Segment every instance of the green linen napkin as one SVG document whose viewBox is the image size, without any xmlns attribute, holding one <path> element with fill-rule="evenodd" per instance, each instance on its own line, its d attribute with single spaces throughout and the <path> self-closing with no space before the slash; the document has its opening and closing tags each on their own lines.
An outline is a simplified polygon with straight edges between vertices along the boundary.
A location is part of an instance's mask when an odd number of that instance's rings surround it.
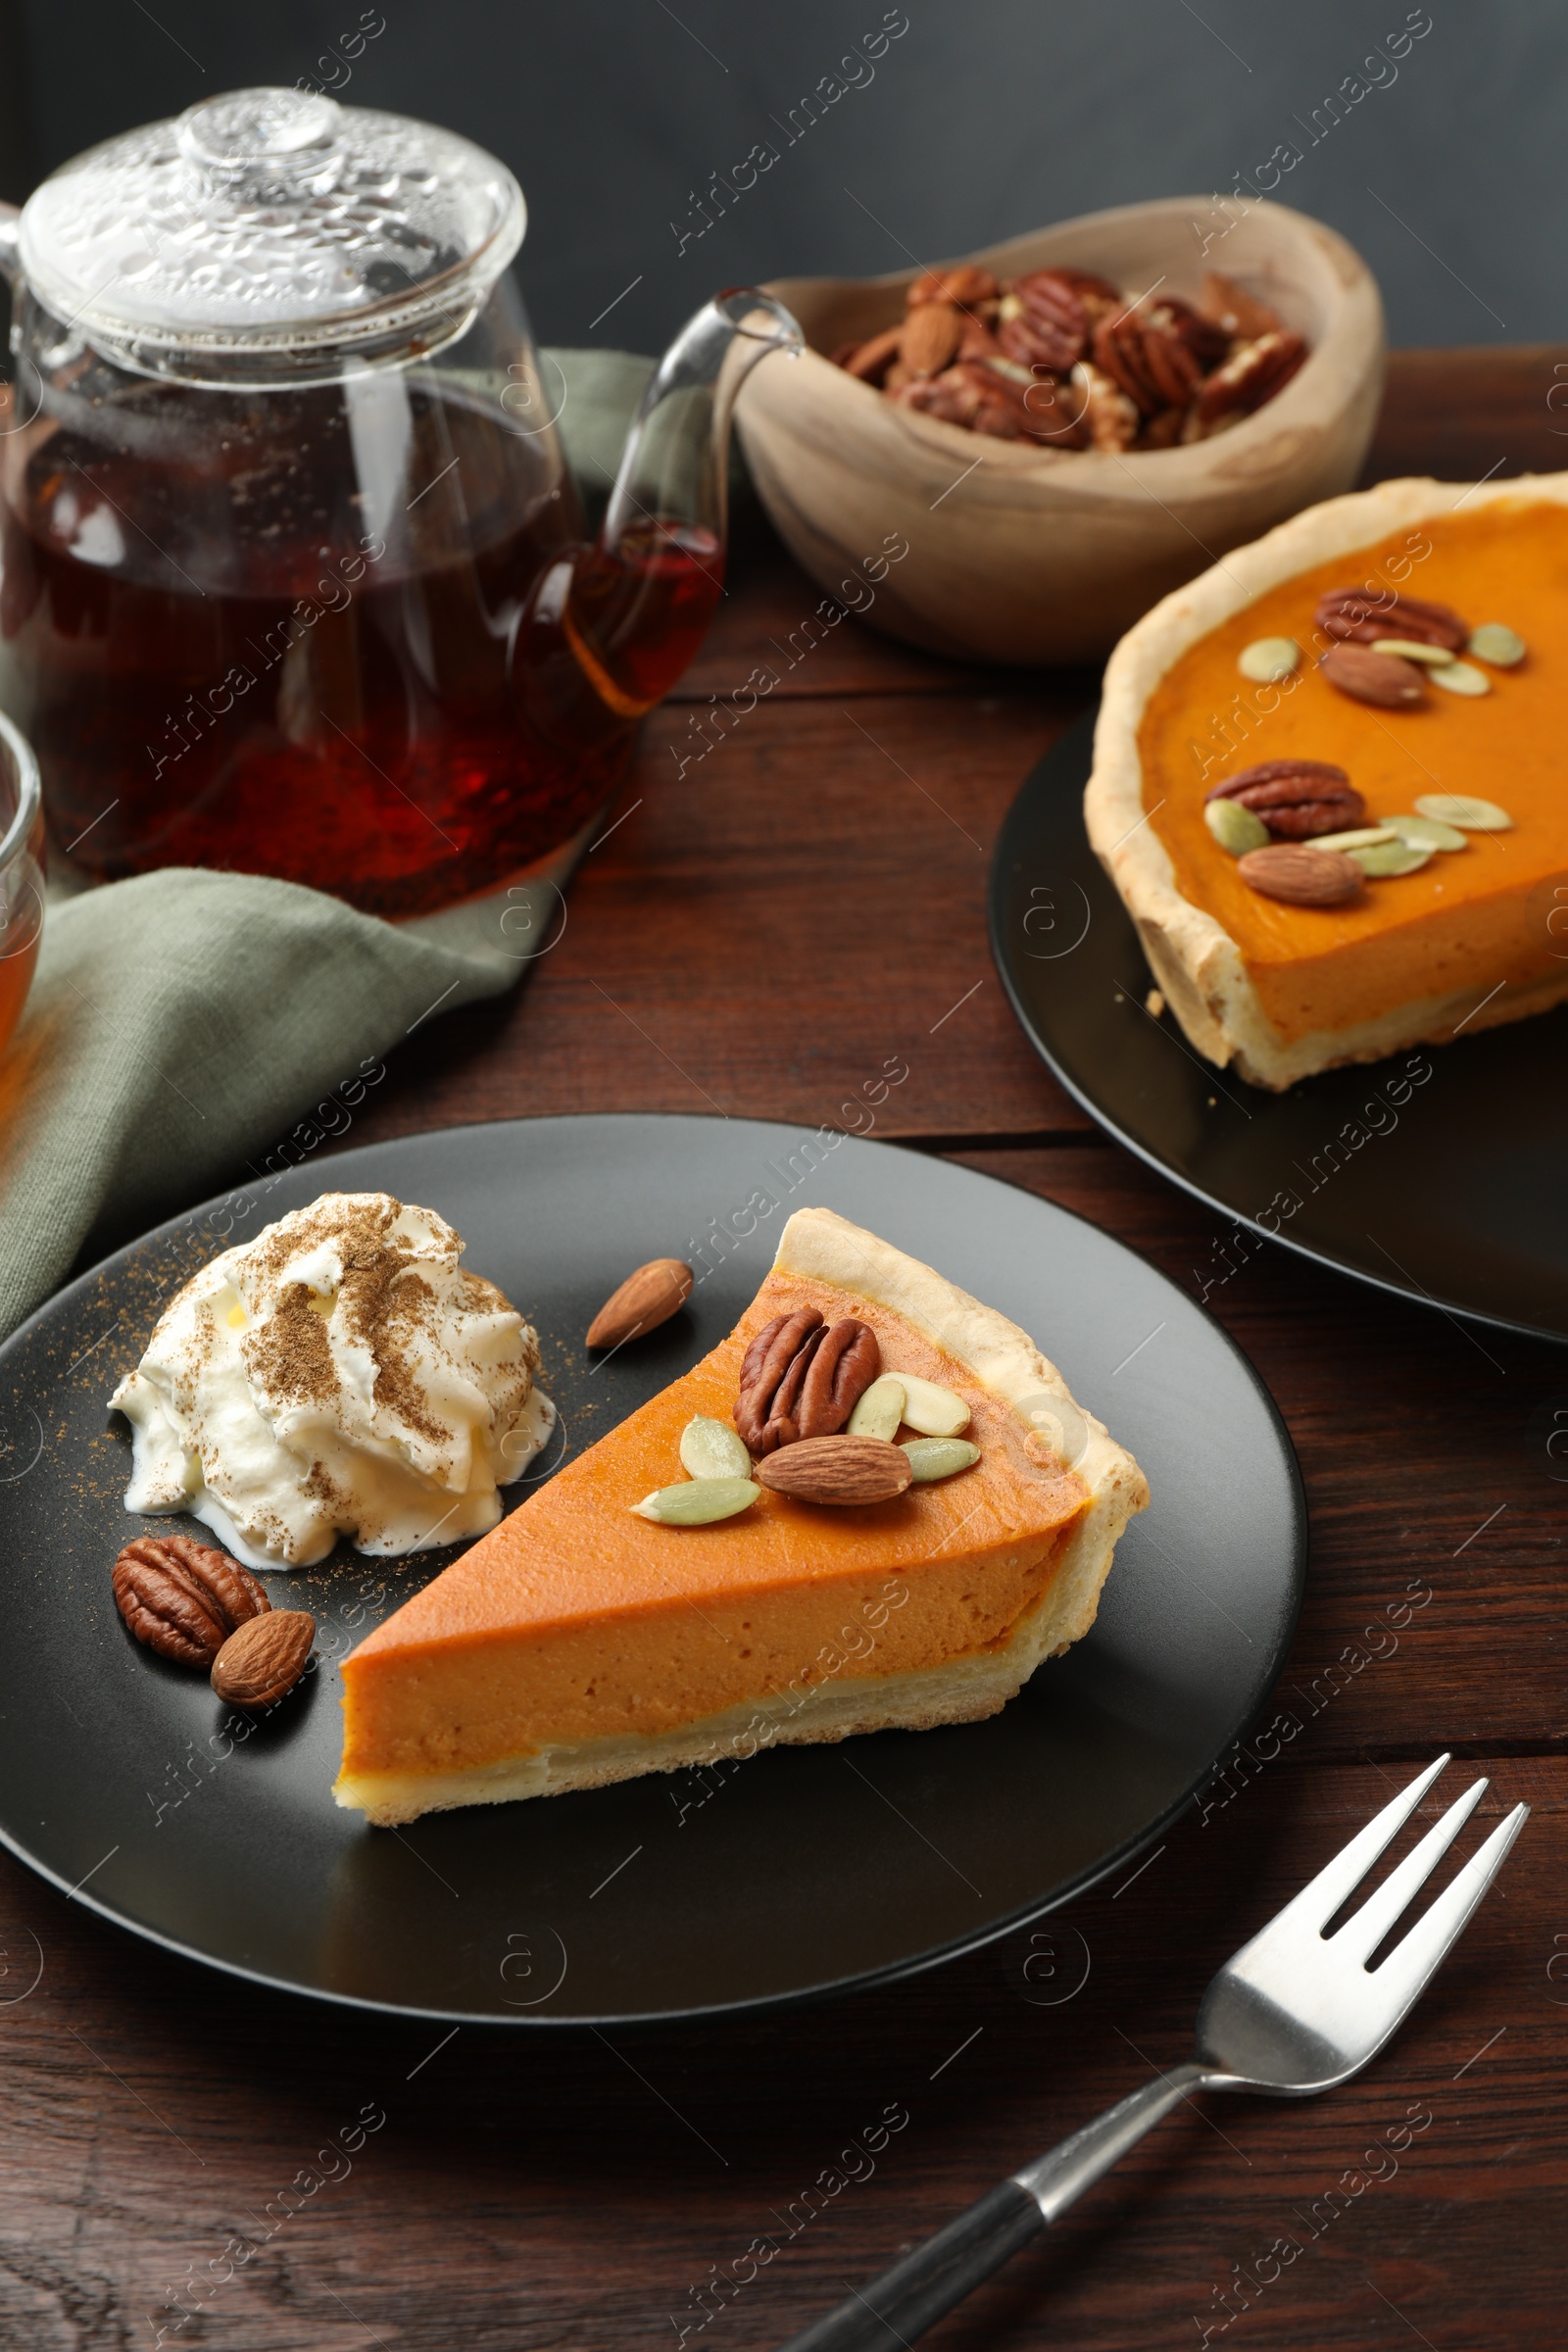
<svg viewBox="0 0 1568 2352">
<path fill-rule="evenodd" d="M 384 1056 L 411 1032 L 464 1004 L 512 986 L 551 931 L 580 841 L 563 852 L 552 881 L 396 927 L 308 889 L 270 879 L 175 868 L 109 885 L 49 906 L 36 976 L 22 1024 L 0 1062 L 0 1338 L 5 1336 L 61 1282 L 79 1255 L 91 1256 L 230 1182 L 266 1181 L 347 1130 L 384 1072 Z M 653 363 L 629 354 L 562 352 L 543 354 L 546 390 L 561 368 L 560 429 L 585 500 L 600 504 Z"/>
</svg>

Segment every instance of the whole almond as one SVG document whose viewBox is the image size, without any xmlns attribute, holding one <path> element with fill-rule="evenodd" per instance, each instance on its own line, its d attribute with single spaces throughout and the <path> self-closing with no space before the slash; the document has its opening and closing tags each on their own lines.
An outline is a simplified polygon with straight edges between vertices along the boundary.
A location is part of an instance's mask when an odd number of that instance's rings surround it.
<svg viewBox="0 0 1568 2352">
<path fill-rule="evenodd" d="M 964 321 L 960 311 L 944 302 L 928 302 L 909 312 L 903 325 L 900 352 L 901 359 L 911 376 L 925 379 L 940 372 L 954 360 L 962 337 Z"/>
<path fill-rule="evenodd" d="M 998 279 L 981 265 L 960 263 L 936 270 L 926 270 L 909 285 L 905 298 L 909 309 L 934 303 L 969 306 L 997 299 L 1001 289 Z"/>
<path fill-rule="evenodd" d="M 833 1505 L 862 1505 L 892 1500 L 908 1489 L 912 1474 L 910 1461 L 899 1446 L 881 1439 L 838 1435 L 798 1441 L 771 1453 L 754 1468 L 756 1481 L 794 1499 Z"/>
<path fill-rule="evenodd" d="M 586 1337 L 586 1346 L 596 1349 L 613 1349 L 670 1318 L 690 1296 L 694 1279 L 691 1267 L 683 1261 L 663 1257 L 641 1266 L 620 1285 L 593 1320 Z"/>
<path fill-rule="evenodd" d="M 268 1706 L 285 1694 L 301 1677 L 314 1643 L 316 1620 L 308 1610 L 273 1610 L 242 1624 L 223 1643 L 213 1662 L 210 1679 L 215 1693 L 225 1702 L 244 1707 Z"/>
<path fill-rule="evenodd" d="M 1352 899 L 1361 888 L 1362 871 L 1351 858 L 1340 852 L 1325 852 L 1306 845 L 1280 843 L 1249 852 L 1238 860 L 1237 872 L 1256 892 L 1284 903 L 1317 907 L 1337 905 Z"/>
<path fill-rule="evenodd" d="M 1419 670 L 1406 660 L 1345 641 L 1332 646 L 1321 661 L 1322 675 L 1337 689 L 1352 699 L 1380 708 L 1406 709 L 1424 706 L 1428 698 Z"/>
</svg>

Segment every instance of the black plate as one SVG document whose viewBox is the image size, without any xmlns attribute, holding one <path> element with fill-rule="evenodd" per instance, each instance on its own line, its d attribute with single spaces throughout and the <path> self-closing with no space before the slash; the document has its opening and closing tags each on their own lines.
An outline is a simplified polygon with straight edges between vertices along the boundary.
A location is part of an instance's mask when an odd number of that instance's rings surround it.
<svg viewBox="0 0 1568 2352">
<path fill-rule="evenodd" d="M 1446 1310 L 1548 1338 L 1568 1338 L 1568 1218 L 1563 1215 L 1563 1172 L 1568 1163 L 1568 1006 L 1438 1048 L 1406 1051 L 1378 1063 L 1321 1073 L 1279 1096 L 1213 1068 L 1189 1045 L 1170 1011 L 1155 1019 L 1144 1004 L 1152 983 L 1135 926 L 1087 841 L 1081 806 L 1092 763 L 1093 712 L 1063 735 L 1026 779 L 999 839 L 990 889 L 993 953 L 1014 1008 L 1032 1042 L 1061 1083 L 1119 1142 L 1191 1193 L 1250 1230 L 1214 1247 L 1202 1296 L 1228 1280 L 1264 1235 L 1341 1271 Z"/>
<path fill-rule="evenodd" d="M 8 1589 L 7 1639 L 0 1664 L 0 1836 L 41 1873 L 131 1931 L 241 1975 L 344 2001 L 439 2017 L 602 2022 L 733 2009 L 886 1978 L 975 1946 L 1121 1866 L 1179 1811 L 1267 1694 L 1295 1626 L 1304 1559 L 1304 1517 L 1293 1452 L 1267 1394 L 1225 1335 L 1160 1274 L 1079 1219 L 1009 1187 L 910 1152 L 758 1123 L 671 1117 L 575 1117 L 458 1129 L 353 1152 L 166 1226 L 72 1285 L 0 1349 L 0 1551 Z M 1024 1323 L 1145 1466 L 1156 1500 L 1122 1542 L 1095 1632 L 990 1723 L 770 1752 L 732 1769 L 651 1777 L 597 1791 L 430 1816 L 401 1832 L 377 1831 L 331 1801 L 341 1735 L 334 1658 L 454 1553 L 433 1551 L 401 1570 L 341 1552 L 319 1569 L 270 1579 L 274 1603 L 314 1609 L 325 1665 L 241 1745 L 204 1681 L 134 1644 L 115 1612 L 108 1571 L 121 1544 L 153 1523 L 122 1512 L 129 1439 L 104 1403 L 174 1285 L 219 1249 L 326 1189 L 385 1189 L 442 1211 L 467 1239 L 469 1264 L 500 1283 L 537 1326 L 569 1448 L 600 1436 L 724 1336 L 757 1289 L 788 1209 L 818 1200 L 873 1227 Z M 710 1266 L 684 1311 L 646 1342 L 592 1366 L 577 1339 L 612 1287 L 639 1261 L 702 1249 Z M 745 1241 L 731 1232 L 758 1195 L 778 1204 Z"/>
</svg>

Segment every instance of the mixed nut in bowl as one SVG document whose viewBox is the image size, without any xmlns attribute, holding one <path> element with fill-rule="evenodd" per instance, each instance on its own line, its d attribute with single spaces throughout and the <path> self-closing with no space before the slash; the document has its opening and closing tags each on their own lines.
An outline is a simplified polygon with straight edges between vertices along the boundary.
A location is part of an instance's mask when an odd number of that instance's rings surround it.
<svg viewBox="0 0 1568 2352">
<path fill-rule="evenodd" d="M 737 416 L 752 475 L 774 525 L 810 576 L 833 595 L 898 533 L 908 546 L 864 612 L 874 625 L 938 653 L 1001 662 L 1061 664 L 1098 660 L 1145 610 L 1230 548 L 1354 482 L 1370 440 L 1383 384 L 1383 314 L 1376 283 L 1360 259 L 1335 232 L 1285 207 L 1174 198 L 1083 217 L 956 261 L 873 280 L 783 279 L 771 288 L 799 318 L 809 346 L 797 367 L 748 383 Z"/>
</svg>

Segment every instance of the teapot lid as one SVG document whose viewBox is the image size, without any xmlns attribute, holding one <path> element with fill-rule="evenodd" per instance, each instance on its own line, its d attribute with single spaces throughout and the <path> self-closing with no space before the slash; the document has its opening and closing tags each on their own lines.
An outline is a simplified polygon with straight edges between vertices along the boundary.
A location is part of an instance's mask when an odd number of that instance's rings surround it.
<svg viewBox="0 0 1568 2352">
<path fill-rule="evenodd" d="M 50 311 L 136 370 L 232 384 L 306 380 L 333 373 L 339 354 L 355 361 L 437 348 L 462 332 L 521 241 L 526 215 L 518 183 L 499 161 L 459 135 L 390 113 L 341 106 L 323 93 L 262 86 L 209 98 L 174 119 L 120 134 L 62 167 L 35 190 L 22 213 L 19 255 L 29 286 Z"/>
</svg>

